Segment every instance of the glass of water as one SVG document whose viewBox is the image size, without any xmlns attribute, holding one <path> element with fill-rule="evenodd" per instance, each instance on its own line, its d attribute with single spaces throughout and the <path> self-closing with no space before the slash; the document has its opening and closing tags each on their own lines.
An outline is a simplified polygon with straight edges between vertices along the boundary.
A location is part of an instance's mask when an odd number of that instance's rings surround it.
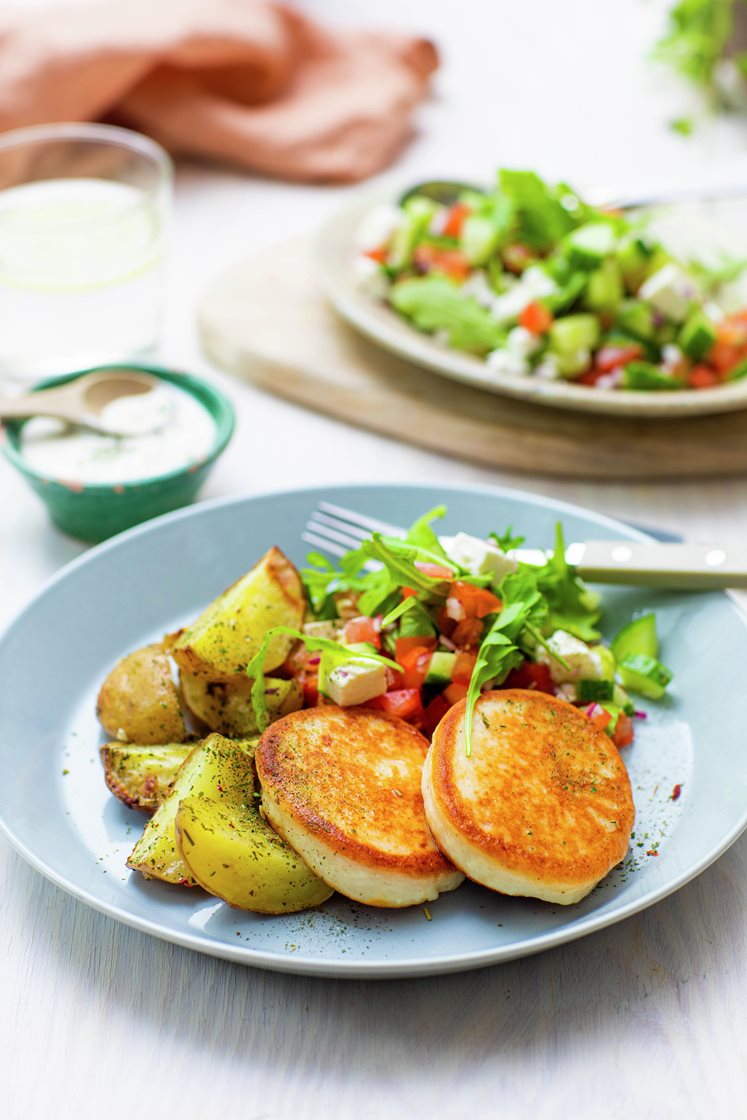
<svg viewBox="0 0 747 1120">
<path fill-rule="evenodd" d="M 157 143 L 129 130 L 94 124 L 54 124 L 30 127 L 0 135 L 0 382 L 10 385 L 101 364 L 151 356 L 157 344 L 161 317 L 164 263 L 172 196 L 172 172 L 169 157 Z"/>
</svg>

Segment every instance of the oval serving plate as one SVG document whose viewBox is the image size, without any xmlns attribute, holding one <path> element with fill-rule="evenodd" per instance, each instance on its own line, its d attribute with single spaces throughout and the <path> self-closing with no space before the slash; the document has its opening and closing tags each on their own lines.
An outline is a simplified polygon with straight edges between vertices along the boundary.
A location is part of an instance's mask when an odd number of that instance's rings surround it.
<svg viewBox="0 0 747 1120">
<path fill-rule="evenodd" d="M 710 389 L 663 392 L 625 391 L 593 388 L 565 381 L 547 381 L 529 376 L 496 375 L 483 359 L 446 347 L 410 325 L 403 317 L 359 288 L 354 279 L 353 262 L 356 255 L 355 234 L 364 216 L 375 206 L 395 200 L 402 193 L 389 187 L 386 191 L 360 194 L 354 201 L 328 219 L 318 235 L 315 258 L 323 291 L 338 313 L 353 327 L 386 350 L 436 373 L 494 393 L 520 398 L 544 405 L 578 411 L 659 418 L 694 416 L 747 409 L 747 378 Z M 677 204 L 678 222 L 663 221 L 671 242 L 684 242 L 691 251 L 720 250 L 722 245 L 747 258 L 747 196 L 743 199 Z M 699 232 L 695 247 L 688 235 L 694 224 Z M 717 246 L 708 243 L 712 239 L 719 241 Z"/>
<path fill-rule="evenodd" d="M 534 546 L 550 547 L 556 521 L 562 518 L 569 541 L 590 536 L 639 539 L 637 531 L 579 508 L 515 492 L 488 488 L 367 485 L 304 490 L 204 504 L 157 519 L 109 541 L 72 563 L 48 584 L 0 638 L 0 825 L 13 845 L 39 871 L 75 897 L 122 922 L 179 945 L 246 964 L 294 973 L 379 977 L 437 974 L 494 964 L 562 944 L 622 920 L 670 894 L 708 866 L 735 840 L 747 823 L 747 696 L 740 681 L 747 651 L 747 623 L 726 594 L 670 594 L 621 588 L 605 590 L 605 633 L 612 634 L 633 612 L 656 609 L 664 656 L 676 673 L 671 697 L 664 705 L 646 704 L 650 716 L 638 724 L 635 745 L 625 751 L 637 808 L 635 835 L 626 859 L 580 904 L 567 908 L 497 895 L 469 884 L 429 905 L 400 911 L 369 909 L 336 896 L 318 910 L 275 918 L 236 911 L 201 891 L 174 888 L 127 871 L 125 862 L 145 819 L 115 800 L 105 787 L 97 750 L 103 737 L 95 715 L 95 697 L 104 675 L 119 657 L 193 617 L 213 597 L 247 569 L 270 544 L 277 544 L 299 565 L 307 553 L 299 534 L 309 512 L 322 498 L 401 525 L 442 501 L 449 505 L 443 532 L 460 529 L 480 535 L 512 524 Z"/>
</svg>

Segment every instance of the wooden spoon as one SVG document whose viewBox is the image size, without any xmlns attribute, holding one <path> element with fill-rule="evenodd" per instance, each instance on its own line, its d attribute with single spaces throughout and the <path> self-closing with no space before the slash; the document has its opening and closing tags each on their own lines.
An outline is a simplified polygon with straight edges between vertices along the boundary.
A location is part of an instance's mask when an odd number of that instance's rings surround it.
<svg viewBox="0 0 747 1120">
<path fill-rule="evenodd" d="M 127 435 L 109 427 L 98 419 L 104 408 L 113 401 L 121 397 L 140 395 L 153 390 L 158 384 L 158 379 L 147 374 L 125 370 L 102 370 L 78 377 L 60 386 L 41 390 L 17 397 L 0 397 L 0 421 L 41 416 L 64 420 L 106 435 Z"/>
</svg>

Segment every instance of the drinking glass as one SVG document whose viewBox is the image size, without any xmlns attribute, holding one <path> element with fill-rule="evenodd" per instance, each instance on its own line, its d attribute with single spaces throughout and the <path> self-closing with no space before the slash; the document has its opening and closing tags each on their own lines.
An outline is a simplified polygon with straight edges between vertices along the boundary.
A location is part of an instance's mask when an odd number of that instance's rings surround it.
<svg viewBox="0 0 747 1120">
<path fill-rule="evenodd" d="M 158 144 L 130 130 L 94 124 L 52 124 L 29 127 L 0 135 L 0 380 L 10 385 L 109 362 L 151 357 L 157 345 L 161 317 L 164 263 L 172 196 L 171 160 Z"/>
</svg>

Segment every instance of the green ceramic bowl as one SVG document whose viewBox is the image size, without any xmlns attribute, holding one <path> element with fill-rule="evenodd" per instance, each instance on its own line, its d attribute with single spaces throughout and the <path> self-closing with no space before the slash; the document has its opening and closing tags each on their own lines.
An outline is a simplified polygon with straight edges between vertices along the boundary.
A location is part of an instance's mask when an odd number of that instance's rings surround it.
<svg viewBox="0 0 747 1120">
<path fill-rule="evenodd" d="M 21 432 L 25 421 L 9 422 L 6 426 L 5 456 L 25 478 L 47 507 L 54 523 L 64 532 L 76 538 L 91 542 L 101 541 L 137 524 L 190 503 L 195 497 L 217 458 L 225 448 L 234 430 L 234 411 L 228 399 L 208 383 L 192 375 L 138 363 L 120 363 L 94 368 L 142 371 L 172 383 L 193 396 L 208 412 L 214 420 L 216 429 L 214 444 L 205 458 L 184 468 L 131 482 L 75 485 L 44 476 L 26 462 L 21 449 Z M 32 392 L 66 383 L 94 370 L 86 369 L 75 373 L 43 380 L 34 386 Z"/>
</svg>

